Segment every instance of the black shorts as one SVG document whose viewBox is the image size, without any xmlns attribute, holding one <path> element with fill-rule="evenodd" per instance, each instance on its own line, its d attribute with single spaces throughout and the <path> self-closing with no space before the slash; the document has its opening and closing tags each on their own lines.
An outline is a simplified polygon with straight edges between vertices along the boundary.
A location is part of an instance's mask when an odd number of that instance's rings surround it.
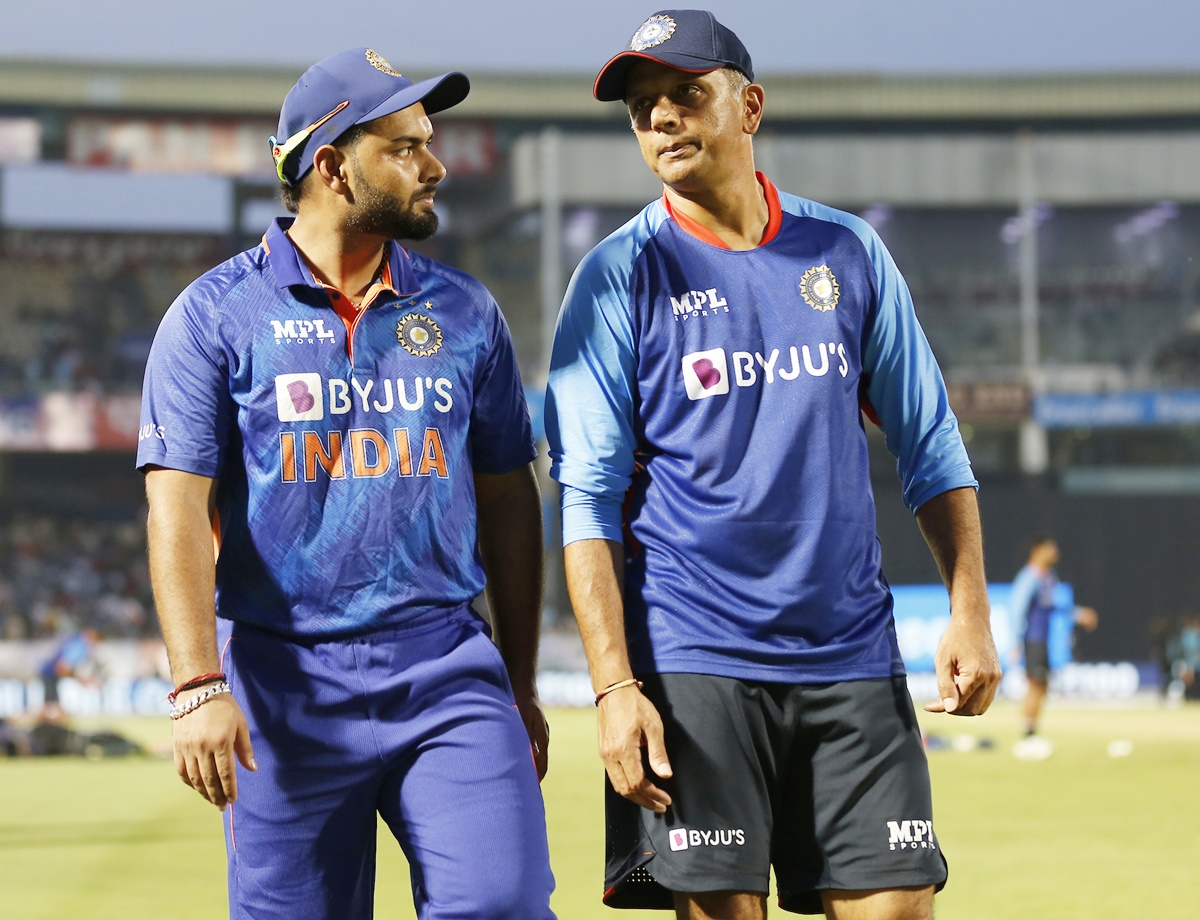
<svg viewBox="0 0 1200 920">
<path fill-rule="evenodd" d="M 1025 671 L 1027 678 L 1043 683 L 1047 683 L 1051 672 L 1049 661 L 1048 646 L 1046 642 L 1026 640 L 1024 645 L 1025 663 Z"/>
<path fill-rule="evenodd" d="M 821 890 L 871 890 L 945 885 L 947 866 L 933 829 L 929 773 L 914 709 L 903 677 L 819 685 L 787 685 L 690 674 L 665 674 L 645 679 L 645 693 L 661 712 L 673 779 L 655 781 L 670 793 L 674 802 L 661 816 L 622 797 L 606 782 L 607 850 L 605 904 L 617 908 L 671 909 L 673 892 L 742 891 L 767 894 L 772 865 L 777 878 L 779 907 L 798 913 L 822 913 Z"/>
</svg>

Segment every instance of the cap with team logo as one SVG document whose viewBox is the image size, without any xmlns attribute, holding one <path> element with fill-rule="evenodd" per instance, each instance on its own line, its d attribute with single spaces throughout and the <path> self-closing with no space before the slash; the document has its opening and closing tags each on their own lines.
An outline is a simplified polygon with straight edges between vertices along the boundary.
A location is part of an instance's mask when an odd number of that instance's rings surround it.
<svg viewBox="0 0 1200 920">
<path fill-rule="evenodd" d="M 693 73 L 706 73 L 728 66 L 736 69 L 751 80 L 755 79 L 749 53 L 735 34 L 716 20 L 712 13 L 704 10 L 662 10 L 650 16 L 634 33 L 628 49 L 611 58 L 601 70 L 594 84 L 593 94 L 599 101 L 617 101 L 625 99 L 625 85 L 629 70 L 640 60 L 653 60 L 682 71 Z"/>
<path fill-rule="evenodd" d="M 310 67 L 287 94 L 281 110 L 277 137 L 268 138 L 279 180 L 289 184 L 296 184 L 313 165 L 312 155 L 320 146 L 330 143 L 352 126 L 386 116 L 420 102 L 428 115 L 449 108 L 466 99 L 471 85 L 463 73 L 451 72 L 416 83 L 403 76 L 375 51 L 364 47 L 348 50 L 332 56 Z"/>
</svg>

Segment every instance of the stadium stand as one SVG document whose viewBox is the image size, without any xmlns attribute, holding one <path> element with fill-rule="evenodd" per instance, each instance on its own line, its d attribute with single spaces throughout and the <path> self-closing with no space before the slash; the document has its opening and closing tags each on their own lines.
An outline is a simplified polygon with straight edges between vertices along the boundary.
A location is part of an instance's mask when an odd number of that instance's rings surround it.
<svg viewBox="0 0 1200 920">
<path fill-rule="evenodd" d="M 1032 525 L 1080 534 L 1069 555 L 1088 564 L 1071 577 L 1088 596 L 1108 598 L 1103 627 L 1080 653 L 1097 657 L 1148 656 L 1144 584 L 1123 574 L 1134 559 L 1154 570 L 1153 610 L 1173 616 L 1200 598 L 1200 573 L 1179 556 L 1200 518 L 1200 419 L 1101 424 L 1042 426 L 1043 450 L 1030 453 L 1025 442 L 1046 396 L 1193 393 L 1200 383 L 1200 90 L 1200 73 L 1053 75 L 994 78 L 766 75 L 773 122 L 757 141 L 763 168 L 780 186 L 856 212 L 877 228 L 900 264 L 947 377 L 981 479 L 989 552 L 1003 570 Z M 278 207 L 264 139 L 294 72 L 267 68 L 226 73 L 210 68 L 0 61 L 0 134 L 21 138 L 0 176 L 0 635 L 41 639 L 88 624 L 108 635 L 150 636 L 155 628 L 145 579 L 138 481 L 130 460 L 142 366 L 157 321 L 179 291 L 203 270 L 256 240 Z M 428 251 L 473 273 L 493 290 L 513 329 L 519 360 L 533 392 L 544 382 L 545 338 L 563 286 L 580 255 L 653 196 L 620 110 L 593 103 L 585 74 L 473 74 L 472 103 L 439 123 L 439 151 L 451 170 L 438 202 L 444 226 Z M 893 582 L 925 582 L 937 577 L 907 547 L 915 536 L 912 520 L 885 499 L 880 502 L 880 529 Z M 1024 365 L 1022 253 L 1030 213 L 1036 230 L 1037 366 Z M 872 467 L 882 497 L 893 493 L 894 463 L 871 431 Z M 565 593 L 551 576 L 550 606 L 565 616 Z M 95 81 L 122 88 L 117 97 L 96 103 Z M 555 264 L 542 231 L 559 225 Z M 1032 199 L 1022 189 L 1022 164 L 1032 164 Z"/>
</svg>

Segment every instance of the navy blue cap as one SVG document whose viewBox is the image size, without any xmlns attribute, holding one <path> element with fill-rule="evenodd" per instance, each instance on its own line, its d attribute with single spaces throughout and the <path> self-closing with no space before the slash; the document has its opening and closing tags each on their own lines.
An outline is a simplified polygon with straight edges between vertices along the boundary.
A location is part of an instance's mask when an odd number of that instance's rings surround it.
<svg viewBox="0 0 1200 920">
<path fill-rule="evenodd" d="M 595 82 L 593 93 L 599 101 L 616 101 L 625 99 L 625 85 L 629 70 L 640 60 L 654 60 L 676 69 L 692 73 L 706 73 L 725 67 L 734 67 L 753 82 L 754 76 L 749 53 L 735 34 L 716 20 L 712 13 L 704 10 L 663 10 L 652 15 L 635 31 L 627 50 L 616 55 L 602 68 Z"/>
<path fill-rule="evenodd" d="M 414 84 L 374 51 L 363 47 L 348 50 L 325 59 L 309 68 L 287 94 L 281 110 L 277 136 L 269 139 L 277 173 L 282 182 L 296 184 L 313 165 L 312 154 L 321 146 L 332 142 L 350 127 L 380 118 L 421 102 L 428 115 L 447 109 L 466 99 L 471 84 L 464 74 L 455 71 Z"/>
</svg>

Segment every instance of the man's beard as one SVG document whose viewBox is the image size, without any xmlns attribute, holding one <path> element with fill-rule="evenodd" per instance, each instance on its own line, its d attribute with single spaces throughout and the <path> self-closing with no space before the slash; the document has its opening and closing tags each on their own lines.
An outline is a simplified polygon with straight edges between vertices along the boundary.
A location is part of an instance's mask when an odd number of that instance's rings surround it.
<svg viewBox="0 0 1200 920">
<path fill-rule="evenodd" d="M 349 228 L 365 233 L 382 236 L 392 239 L 420 241 L 428 239 L 438 230 L 438 215 L 432 211 L 419 214 L 415 207 L 416 199 L 429 195 L 433 187 L 425 187 L 416 191 L 405 206 L 397 197 L 370 183 L 359 173 L 356 178 L 358 187 L 355 205 L 348 219 Z"/>
</svg>

